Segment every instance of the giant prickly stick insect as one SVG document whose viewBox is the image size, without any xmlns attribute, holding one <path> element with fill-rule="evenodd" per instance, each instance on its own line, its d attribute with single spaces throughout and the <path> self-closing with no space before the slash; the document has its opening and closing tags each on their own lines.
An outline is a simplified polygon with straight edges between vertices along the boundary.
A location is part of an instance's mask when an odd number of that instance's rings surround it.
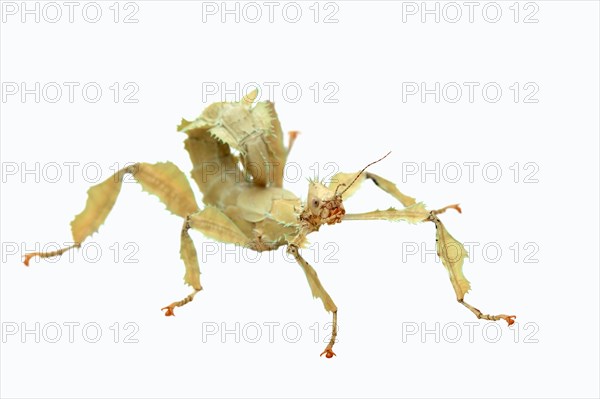
<svg viewBox="0 0 600 399">
<path fill-rule="evenodd" d="M 25 254 L 24 264 L 28 265 L 31 258 L 37 256 L 44 258 L 60 255 L 73 248 L 77 248 L 102 225 L 116 202 L 125 175 L 130 174 L 148 192 L 158 197 L 172 213 L 183 218 L 180 247 L 180 256 L 185 266 L 184 282 L 192 287 L 193 292 L 186 297 L 163 308 L 166 316 L 173 316 L 175 308 L 189 303 L 202 288 L 197 251 L 187 230 L 195 229 L 212 239 L 226 243 L 231 243 L 257 251 L 272 251 L 283 245 L 304 271 L 313 296 L 321 300 L 327 312 L 332 313 L 333 319 L 331 339 L 322 354 L 331 359 L 335 354 L 332 349 L 337 337 L 337 306 L 324 288 L 312 266 L 302 256 L 299 250 L 307 245 L 307 235 L 317 231 L 324 224 L 332 225 L 348 220 L 402 220 L 410 223 L 431 222 L 436 226 L 436 252 L 447 270 L 458 301 L 481 319 L 492 320 L 505 319 L 511 326 L 516 316 L 485 314 L 463 300 L 471 285 L 462 273 L 462 266 L 467 253 L 463 245 L 450 235 L 437 216 L 449 209 L 461 210 L 458 205 L 450 205 L 437 210 L 427 210 L 423 203 L 400 192 L 395 184 L 366 170 L 373 162 L 359 172 L 335 174 L 328 185 L 315 181 L 309 182 L 307 199 L 304 203 L 294 194 L 283 188 L 283 173 L 286 160 L 298 133 L 290 131 L 288 147 L 284 147 L 282 129 L 272 102 L 267 101 L 255 102 L 258 91 L 253 91 L 242 98 L 241 102 L 221 102 L 210 104 L 195 121 L 182 120 L 177 130 L 186 134 L 185 146 L 193 165 L 191 175 L 202 191 L 204 206 L 200 209 L 186 176 L 171 162 L 151 164 L 139 163 L 122 169 L 103 182 L 90 188 L 85 208 L 71 223 L 74 245 L 57 251 Z M 351 214 L 346 213 L 343 203 L 367 179 L 402 203 L 402 208 Z"/>
</svg>

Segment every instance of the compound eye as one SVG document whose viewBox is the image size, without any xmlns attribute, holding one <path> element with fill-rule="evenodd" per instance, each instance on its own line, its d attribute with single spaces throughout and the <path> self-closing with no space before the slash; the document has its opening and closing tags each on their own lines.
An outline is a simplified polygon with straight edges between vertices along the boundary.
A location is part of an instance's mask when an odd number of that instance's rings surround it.
<svg viewBox="0 0 600 399">
<path fill-rule="evenodd" d="M 320 202 L 319 201 L 318 199 L 313 199 L 312 201 L 312 205 L 315 209 L 316 208 L 318 207 Z"/>
</svg>

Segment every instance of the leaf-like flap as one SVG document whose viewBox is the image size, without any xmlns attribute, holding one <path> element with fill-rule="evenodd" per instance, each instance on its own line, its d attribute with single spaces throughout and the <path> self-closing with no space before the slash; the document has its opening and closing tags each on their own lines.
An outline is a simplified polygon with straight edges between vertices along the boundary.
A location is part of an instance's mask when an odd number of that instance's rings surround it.
<svg viewBox="0 0 600 399">
<path fill-rule="evenodd" d="M 241 104 L 245 105 L 246 107 L 250 107 L 258 96 L 258 90 L 256 87 L 255 89 L 248 93 L 249 94 L 244 95 L 241 101 Z"/>
<path fill-rule="evenodd" d="M 385 210 L 378 210 L 364 213 L 354 214 L 348 214 L 344 215 L 343 220 L 385 220 L 398 221 L 402 220 L 414 224 L 424 221 L 429 215 L 429 211 L 425 210 L 424 203 L 420 202 L 406 208 L 399 210 L 392 208 Z"/>
<path fill-rule="evenodd" d="M 255 127 L 263 131 L 267 135 L 274 135 L 283 141 L 283 136 L 279 122 L 272 102 L 265 101 L 257 103 L 255 107 L 251 111 Z"/>
<path fill-rule="evenodd" d="M 114 205 L 120 192 L 123 172 L 120 171 L 115 174 L 101 183 L 90 188 L 87 192 L 88 196 L 84 210 L 75 217 L 71 224 L 72 235 L 75 243 L 82 243 L 86 238 L 95 233 L 104 222 Z"/>
<path fill-rule="evenodd" d="M 335 192 L 336 189 L 338 189 L 338 193 L 343 193 L 342 197 L 344 200 L 348 198 L 354 194 L 360 187 L 367 174 L 363 172 L 357 179 L 359 171 L 352 173 L 345 173 L 341 172 L 334 175 L 331 180 L 328 186 L 329 189 Z M 355 182 L 353 184 L 352 181 L 357 178 Z"/>
<path fill-rule="evenodd" d="M 217 126 L 210 129 L 210 134 L 219 141 L 228 145 L 232 148 L 236 149 L 243 153 L 243 149 L 239 146 L 239 142 L 238 138 L 233 135 L 228 129 L 222 126 Z"/>
<path fill-rule="evenodd" d="M 397 187 L 394 183 L 390 181 L 372 173 L 369 173 L 369 177 L 373 180 L 375 184 L 398 200 L 406 207 L 415 204 L 416 201 L 415 198 L 408 196 L 400 192 Z"/>
<path fill-rule="evenodd" d="M 180 256 L 184 263 L 186 270 L 184 277 L 184 282 L 197 290 L 201 290 L 202 288 L 200 282 L 200 272 L 197 254 L 194 244 L 186 228 L 182 229 L 181 237 Z"/>
<path fill-rule="evenodd" d="M 182 120 L 178 127 L 178 131 L 186 132 L 191 138 L 200 138 L 203 134 L 208 133 L 216 140 L 229 146 L 238 151 L 246 174 L 252 177 L 253 183 L 257 185 L 281 187 L 283 182 L 283 174 L 287 153 L 283 144 L 283 133 L 273 103 L 267 101 L 258 103 L 252 108 L 257 95 L 256 89 L 247 95 L 239 102 L 220 102 L 209 105 L 198 118 L 193 121 Z"/>
<path fill-rule="evenodd" d="M 262 138 L 266 144 L 268 149 L 268 153 L 266 159 L 269 165 L 273 170 L 273 178 L 271 183 L 277 187 L 281 187 L 283 183 L 283 176 L 287 153 L 284 147 L 283 140 L 283 134 L 280 122 L 273 103 L 269 101 L 264 101 L 256 104 L 252 111 L 253 118 L 258 129 L 264 131 Z"/>
<path fill-rule="evenodd" d="M 435 216 L 434 221 L 436 228 L 436 245 L 437 253 L 447 270 L 458 300 L 462 300 L 467 292 L 470 290 L 470 284 L 463 274 L 463 269 L 464 259 L 468 257 L 468 253 L 462 244 L 454 238 L 449 233 L 439 219 Z"/>
<path fill-rule="evenodd" d="M 179 216 L 184 217 L 198 210 L 198 206 L 195 199 L 193 192 L 186 177 L 176 165 L 170 162 L 153 164 L 143 163 L 138 164 L 138 169 L 133 171 L 133 177 L 142 185 L 143 189 L 151 194 L 156 195 L 166 206 L 169 211 Z"/>
<path fill-rule="evenodd" d="M 278 199 L 289 200 L 297 200 L 297 197 L 292 193 L 286 189 L 275 187 L 266 188 L 256 187 L 249 187 L 241 192 L 237 200 L 237 205 L 244 213 L 244 219 L 253 222 L 257 222 L 263 220 L 272 211 L 273 201 Z"/>
<path fill-rule="evenodd" d="M 292 253 L 299 264 L 302 268 L 307 278 L 312 294 L 314 298 L 318 298 L 322 300 L 324 307 L 327 312 L 333 312 L 337 311 L 337 307 L 331 298 L 322 285 L 320 281 L 316 272 L 312 266 L 302 258 L 298 252 L 297 248 L 292 250 Z"/>
<path fill-rule="evenodd" d="M 201 232 L 206 236 L 214 240 L 227 243 L 232 243 L 244 246 L 248 243 L 249 239 L 240 229 L 237 225 L 216 207 L 212 206 L 208 206 L 201 211 L 190 216 L 189 223 L 191 227 Z"/>
<path fill-rule="evenodd" d="M 206 132 L 214 126 L 214 124 L 207 121 L 201 116 L 193 121 L 189 121 L 183 118 L 177 128 L 177 131 L 186 133 L 191 137 L 198 137 Z"/>
<path fill-rule="evenodd" d="M 274 220 L 280 223 L 287 224 L 299 224 L 299 217 L 298 212 L 301 208 L 301 200 L 297 199 L 276 199 L 272 201 L 272 205 L 269 216 Z"/>
</svg>

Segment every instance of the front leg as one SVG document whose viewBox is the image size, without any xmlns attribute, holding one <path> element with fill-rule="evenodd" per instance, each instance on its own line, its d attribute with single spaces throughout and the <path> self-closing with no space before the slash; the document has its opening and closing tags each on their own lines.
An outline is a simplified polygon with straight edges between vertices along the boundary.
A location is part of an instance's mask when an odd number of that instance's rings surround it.
<svg viewBox="0 0 600 399">
<path fill-rule="evenodd" d="M 437 253 L 445 267 L 447 268 L 458 302 L 462 304 L 474 313 L 478 319 L 482 319 L 496 321 L 502 319 L 506 321 L 510 327 L 514 322 L 515 315 L 504 315 L 506 314 L 494 315 L 484 314 L 478 309 L 465 302 L 464 299 L 465 294 L 470 290 L 470 284 L 463 274 L 462 268 L 464 261 L 468 254 L 463 245 L 450 234 L 437 216 L 437 214 L 443 213 L 449 206 L 437 211 L 432 211 L 426 220 L 431 221 L 435 224 L 436 230 L 436 243 Z"/>
<path fill-rule="evenodd" d="M 366 179 L 370 179 L 379 188 L 392 196 L 401 203 L 405 208 L 415 204 L 416 202 L 415 198 L 406 195 L 400 191 L 394 183 L 382 177 L 369 172 L 362 172 L 357 176 L 356 172 L 347 173 L 341 172 L 333 176 L 328 187 L 333 190 L 337 190 L 338 187 L 349 186 L 353 180 L 354 182 L 351 187 L 342 194 L 344 200 L 348 198 L 355 193 Z"/>
<path fill-rule="evenodd" d="M 314 269 L 300 254 L 296 245 L 290 244 L 287 248 L 287 253 L 292 255 L 300 266 L 301 266 L 306 276 L 314 298 L 318 298 L 322 300 L 325 310 L 333 313 L 333 318 L 332 333 L 330 341 L 325 349 L 321 354 L 321 357 L 324 353 L 328 359 L 336 355 L 332 350 L 334 343 L 335 345 L 337 334 L 337 307 L 329 295 L 323 287 Z"/>
<path fill-rule="evenodd" d="M 470 289 L 470 284 L 464 275 L 462 271 L 464 260 L 468 255 L 466 250 L 462 244 L 451 236 L 446 229 L 437 215 L 444 213 L 447 209 L 454 209 L 461 213 L 461 208 L 457 205 L 450 205 L 434 211 L 427 211 L 423 203 L 417 203 L 400 210 L 392 208 L 356 214 L 345 214 L 342 220 L 384 220 L 397 221 L 402 220 L 412 223 L 417 223 L 427 221 L 433 222 L 436 228 L 436 245 L 437 253 L 448 272 L 450 280 L 455 291 L 458 302 L 465 306 L 475 314 L 479 319 L 492 320 L 494 321 L 502 319 L 506 321 L 508 325 L 512 325 L 516 316 L 503 314 L 495 315 L 485 314 L 476 308 L 464 301 L 464 296 Z"/>
</svg>

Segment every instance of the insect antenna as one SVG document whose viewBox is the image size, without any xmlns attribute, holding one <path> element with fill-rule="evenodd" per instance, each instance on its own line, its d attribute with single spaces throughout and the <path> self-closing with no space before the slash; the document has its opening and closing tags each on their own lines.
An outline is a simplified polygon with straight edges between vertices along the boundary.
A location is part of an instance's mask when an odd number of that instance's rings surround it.
<svg viewBox="0 0 600 399">
<path fill-rule="evenodd" d="M 388 153 L 379 159 L 370 163 L 363 168 L 357 175 L 349 185 L 347 185 L 345 189 L 339 194 L 340 196 L 350 188 L 364 171 L 370 166 L 374 164 L 379 162 L 387 157 L 391 152 L 390 150 Z M 341 184 L 336 187 L 335 195 L 338 196 L 337 192 L 340 186 L 345 185 L 346 184 Z"/>
</svg>

